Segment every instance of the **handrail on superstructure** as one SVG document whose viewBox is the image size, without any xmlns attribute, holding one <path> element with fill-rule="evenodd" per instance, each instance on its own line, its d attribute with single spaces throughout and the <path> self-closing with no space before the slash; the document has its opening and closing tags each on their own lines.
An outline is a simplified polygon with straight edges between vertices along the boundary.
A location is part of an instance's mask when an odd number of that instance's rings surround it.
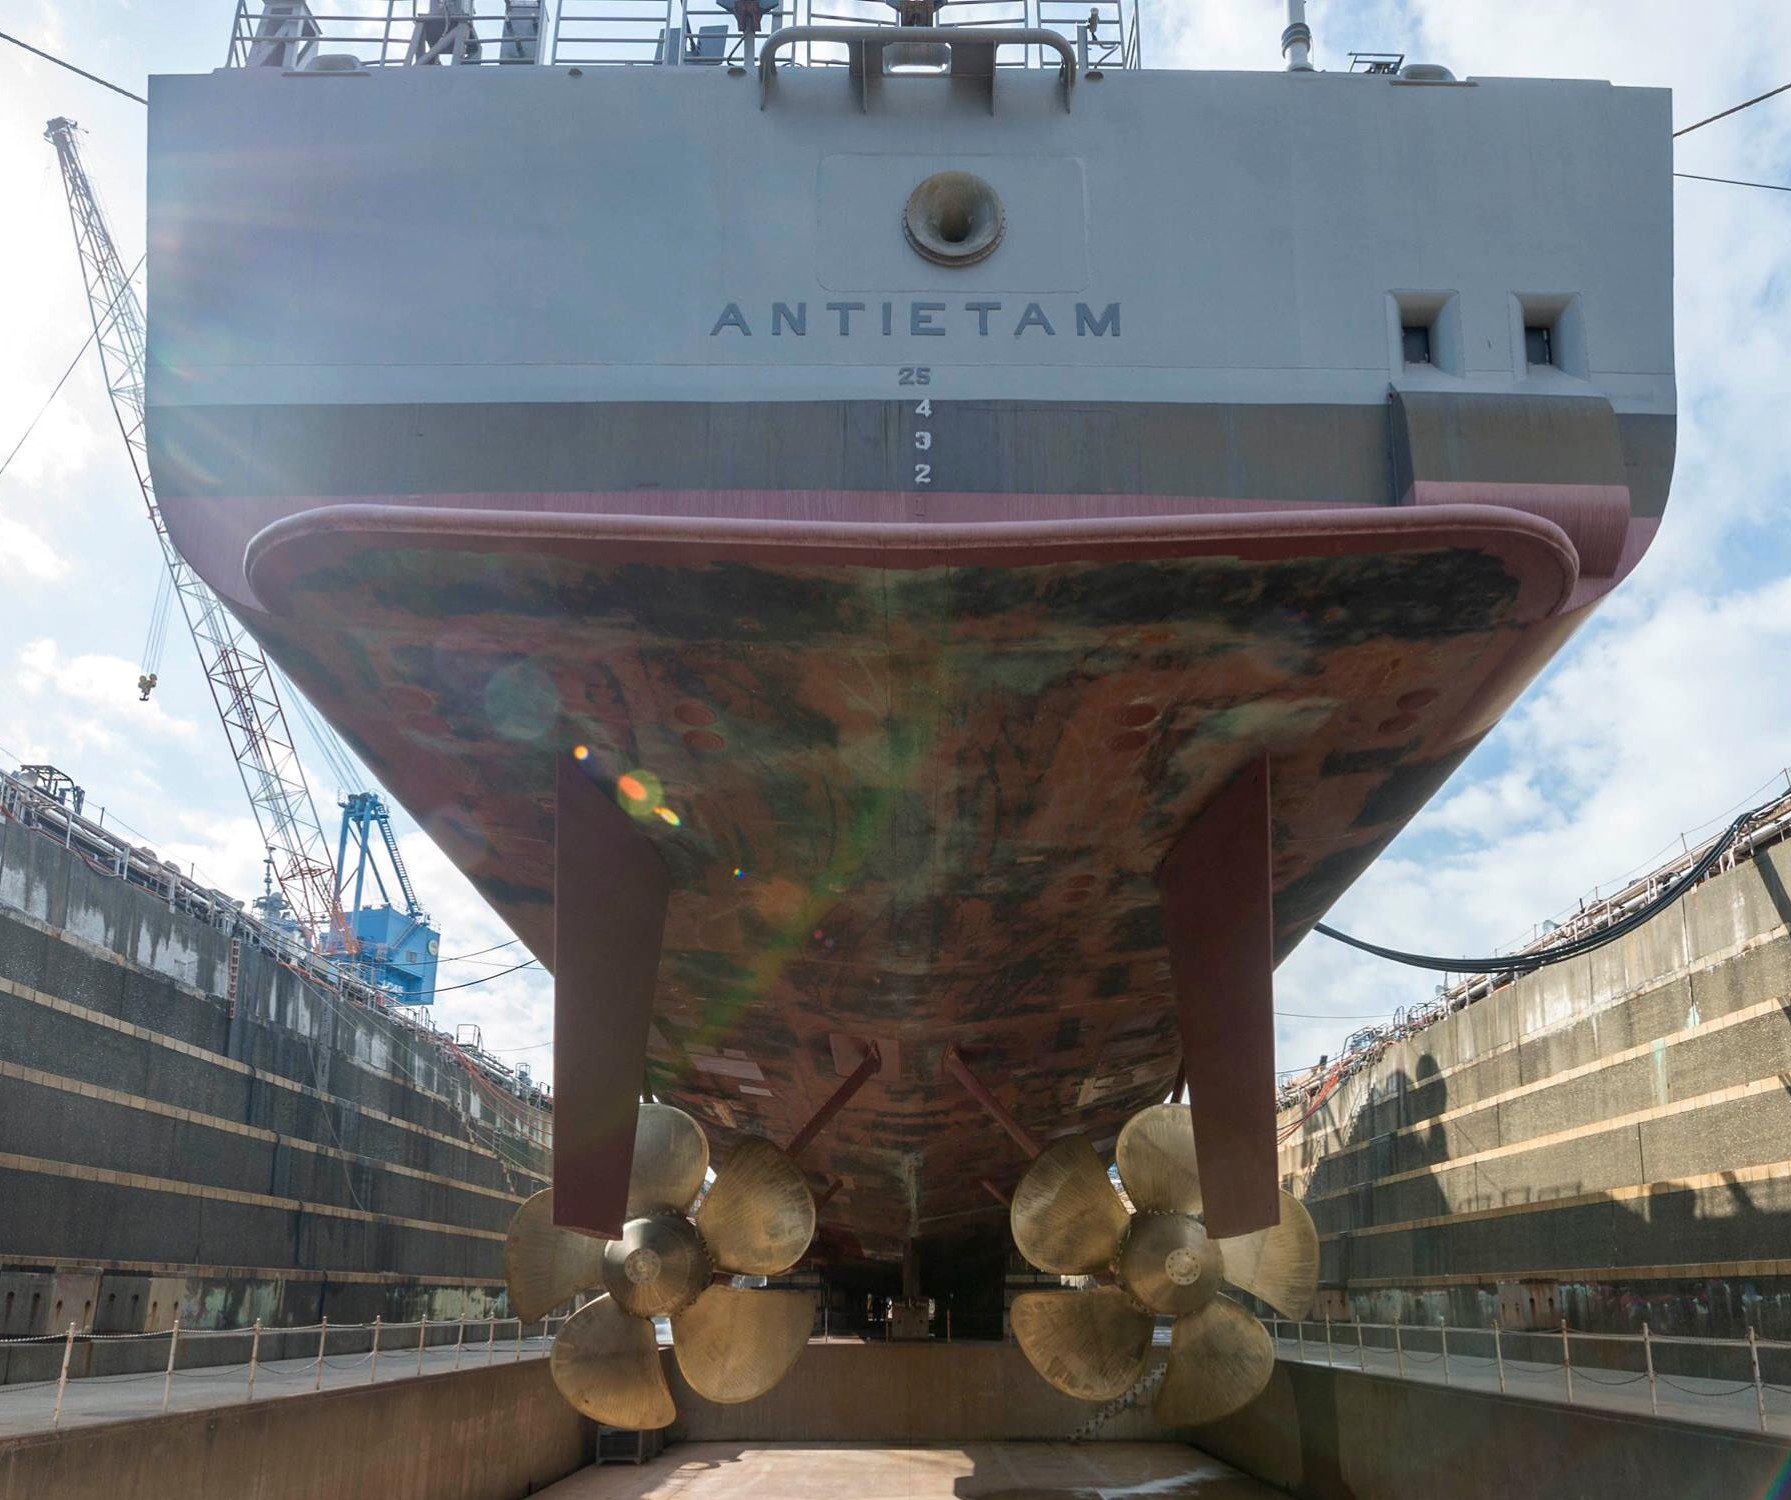
<svg viewBox="0 0 1791 1500">
<path fill-rule="evenodd" d="M 226 66 L 294 73 L 360 74 L 390 67 L 527 66 L 745 66 L 755 61 L 755 48 L 786 31 L 837 25 L 885 35 L 900 29 L 883 0 L 765 0 L 757 33 L 743 32 L 731 5 L 717 0 L 236 0 Z M 1047 34 L 1001 60 L 1003 69 L 1030 69 L 1071 48 L 1076 71 L 1141 68 L 1139 0 L 956 0 L 933 23 L 931 42 L 947 44 L 969 32 L 1024 29 Z M 838 44 L 796 49 L 782 60 L 800 66 L 837 66 L 846 61 Z"/>
<path fill-rule="evenodd" d="M 1068 40 L 1053 30 L 1030 27 L 911 27 L 819 26 L 786 27 L 771 33 L 758 57 L 761 111 L 767 106 L 777 74 L 776 53 L 805 44 L 841 45 L 847 48 L 851 75 L 858 81 L 861 107 L 868 108 L 870 78 L 891 76 L 884 67 L 885 53 L 894 46 L 945 52 L 945 66 L 927 70 L 934 76 L 972 77 L 988 80 L 990 109 L 994 111 L 998 51 L 1005 46 L 1052 48 L 1061 58 L 1058 75 L 1065 112 L 1069 112 L 1077 70 L 1077 55 Z"/>
</svg>

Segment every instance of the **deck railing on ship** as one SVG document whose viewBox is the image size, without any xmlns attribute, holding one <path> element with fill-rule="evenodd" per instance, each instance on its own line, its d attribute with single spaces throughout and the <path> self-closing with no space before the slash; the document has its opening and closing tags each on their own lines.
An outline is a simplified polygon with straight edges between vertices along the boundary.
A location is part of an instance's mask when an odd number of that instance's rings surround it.
<svg viewBox="0 0 1791 1500">
<path fill-rule="evenodd" d="M 237 0 L 226 65 L 292 71 L 346 71 L 403 66 L 745 66 L 751 49 L 730 8 L 711 0 Z M 962 27 L 1049 30 L 1072 44 L 1085 69 L 1141 67 L 1138 0 L 950 0 L 937 19 L 943 40 Z M 800 26 L 895 26 L 898 14 L 886 0 L 765 0 L 757 45 L 781 29 Z M 805 42 L 780 54 L 780 62 L 804 66 L 844 66 L 847 49 L 833 43 Z M 1002 67 L 1057 67 L 1056 50 L 1030 44 L 1002 50 Z"/>
</svg>

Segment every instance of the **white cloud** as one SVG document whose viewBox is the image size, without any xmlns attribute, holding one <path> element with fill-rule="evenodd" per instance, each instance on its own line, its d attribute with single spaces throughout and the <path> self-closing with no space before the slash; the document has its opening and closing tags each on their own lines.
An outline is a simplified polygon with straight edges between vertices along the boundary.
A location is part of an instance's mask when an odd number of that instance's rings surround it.
<svg viewBox="0 0 1791 1500">
<path fill-rule="evenodd" d="M 18 651 L 12 682 L 20 694 L 47 702 L 48 711 L 67 725 L 78 729 L 83 742 L 106 748 L 122 748 L 143 734 L 190 743 L 199 735 L 196 723 L 170 714 L 153 698 L 141 702 L 137 687 L 139 668 L 121 657 L 95 653 L 65 656 L 54 639 L 43 637 L 29 642 Z M 77 715 L 69 711 L 74 704 L 88 705 L 92 712 Z"/>
<path fill-rule="evenodd" d="M 46 583 L 59 581 L 69 572 L 70 564 L 49 541 L 23 522 L 0 516 L 0 580 L 23 581 Z"/>
<path fill-rule="evenodd" d="M 1791 758 L 1791 696 L 1777 690 L 1791 646 L 1791 579 L 1711 599 L 1686 588 L 1619 610 L 1510 715 L 1496 737 L 1335 909 L 1331 924 L 1373 941 L 1410 950 L 1471 956 L 1507 948 L 1538 924 L 1678 851 L 1681 831 L 1696 839 L 1722 826 L 1738 801 L 1784 789 Z M 1390 965 L 1313 936 L 1286 962 L 1277 978 L 1278 1005 L 1287 1011 L 1336 1015 L 1336 1022 L 1285 1016 L 1280 1027 L 1282 1067 L 1296 1067 L 1329 1050 L 1366 1015 L 1380 1017 L 1429 997 L 1439 977 Z M 1477 775 L 1477 762 L 1494 750 L 1521 770 Z"/>
</svg>

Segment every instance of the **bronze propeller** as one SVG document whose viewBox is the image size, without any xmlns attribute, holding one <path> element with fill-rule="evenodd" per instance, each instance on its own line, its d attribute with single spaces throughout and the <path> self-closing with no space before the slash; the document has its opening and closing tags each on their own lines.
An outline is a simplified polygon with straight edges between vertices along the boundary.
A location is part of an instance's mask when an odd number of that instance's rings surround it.
<svg viewBox="0 0 1791 1500">
<path fill-rule="evenodd" d="M 1133 1388 L 1145 1373 L 1157 1316 L 1175 1316 L 1167 1372 L 1153 1407 L 1159 1421 L 1177 1426 L 1212 1422 L 1247 1405 L 1267 1384 L 1275 1358 L 1268 1334 L 1248 1311 L 1218 1290 L 1227 1281 L 1295 1318 L 1307 1313 L 1317 1287 L 1317 1236 L 1308 1212 L 1293 1196 L 1281 1192 L 1278 1224 L 1234 1239 L 1209 1239 L 1199 1218 L 1202 1201 L 1187 1107 L 1168 1103 L 1141 1111 L 1128 1122 L 1117 1141 L 1117 1171 L 1136 1212 L 1128 1212 L 1092 1145 L 1080 1136 L 1057 1140 L 1040 1153 L 1016 1189 L 1010 1214 L 1016 1246 L 1032 1265 L 1062 1275 L 1111 1276 L 1114 1283 L 1085 1291 L 1022 1293 L 1011 1309 L 1016 1337 L 1032 1364 L 1051 1385 L 1071 1396 L 1097 1401 L 1114 1399 Z"/>
<path fill-rule="evenodd" d="M 813 1324 L 813 1302 L 807 1293 L 740 1289 L 714 1282 L 717 1275 L 773 1275 L 788 1269 L 807 1251 L 815 1229 L 815 1204 L 801 1173 L 785 1152 L 759 1136 L 741 1138 L 690 1217 L 708 1168 L 708 1143 L 697 1121 L 670 1105 L 641 1105 L 625 1225 L 619 1239 L 605 1240 L 553 1225 L 551 1188 L 533 1196 L 516 1212 L 504 1250 L 512 1312 L 529 1322 L 584 1291 L 601 1285 L 606 1291 L 570 1318 L 555 1339 L 549 1364 L 559 1389 L 578 1410 L 604 1425 L 631 1430 L 665 1428 L 677 1415 L 660 1363 L 653 1318 L 668 1317 L 680 1370 L 692 1388 L 712 1401 L 747 1401 L 773 1388 L 799 1356 Z"/>
</svg>

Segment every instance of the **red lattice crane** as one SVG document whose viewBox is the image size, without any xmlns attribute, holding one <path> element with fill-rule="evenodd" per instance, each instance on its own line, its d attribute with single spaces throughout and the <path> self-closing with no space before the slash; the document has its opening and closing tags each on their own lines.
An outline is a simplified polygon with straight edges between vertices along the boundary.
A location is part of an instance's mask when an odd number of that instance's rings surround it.
<svg viewBox="0 0 1791 1500">
<path fill-rule="evenodd" d="M 61 117 L 49 121 L 44 135 L 57 151 L 97 344 L 111 402 L 165 562 L 283 897 L 312 946 L 334 933 L 339 951 L 353 952 L 355 945 L 335 892 L 334 868 L 269 665 L 257 644 L 188 565 L 171 540 L 155 498 L 144 436 L 146 341 L 143 312 L 80 159 L 75 122 Z"/>
</svg>

